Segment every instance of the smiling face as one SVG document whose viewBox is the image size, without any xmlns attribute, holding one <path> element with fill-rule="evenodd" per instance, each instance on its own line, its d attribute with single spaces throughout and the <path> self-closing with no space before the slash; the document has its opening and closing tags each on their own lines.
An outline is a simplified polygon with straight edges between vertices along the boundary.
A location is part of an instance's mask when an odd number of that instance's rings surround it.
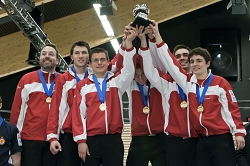
<svg viewBox="0 0 250 166">
<path fill-rule="evenodd" d="M 191 69 L 193 73 L 194 74 L 196 75 L 198 79 L 205 79 L 207 77 L 208 73 L 208 67 L 210 66 L 210 62 L 209 60 L 206 64 L 206 61 L 203 56 L 194 54 L 190 58 L 190 63 Z"/>
<path fill-rule="evenodd" d="M 89 54 L 88 49 L 84 46 L 75 46 L 73 50 L 73 54 L 69 56 L 72 58 L 70 59 L 74 61 L 74 67 L 77 68 L 86 67 L 87 63 L 88 65 L 89 58 Z"/>
<path fill-rule="evenodd" d="M 40 64 L 43 71 L 46 71 L 51 73 L 54 72 L 55 68 L 59 61 L 57 57 L 57 55 L 56 51 L 53 47 L 49 46 L 45 46 L 41 51 L 39 60 L 39 64 Z"/>
<path fill-rule="evenodd" d="M 98 78 L 104 78 L 106 74 L 108 65 L 109 65 L 109 60 L 104 52 L 100 52 L 96 53 L 94 53 L 91 55 L 90 64 L 91 68 L 92 66 L 93 72 L 96 76 Z"/>
<path fill-rule="evenodd" d="M 188 59 L 188 57 L 189 51 L 187 49 L 183 48 L 180 48 L 182 49 L 178 49 L 175 53 L 175 56 L 178 61 L 183 69 L 187 71 L 188 72 L 189 72 L 190 66 Z"/>
</svg>

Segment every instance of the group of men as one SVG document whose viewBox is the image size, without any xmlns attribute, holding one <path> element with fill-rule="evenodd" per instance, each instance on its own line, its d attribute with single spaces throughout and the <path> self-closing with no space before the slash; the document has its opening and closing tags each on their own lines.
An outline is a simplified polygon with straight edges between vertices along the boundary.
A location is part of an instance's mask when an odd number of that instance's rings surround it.
<svg viewBox="0 0 250 166">
<path fill-rule="evenodd" d="M 123 129 L 123 118 L 122 95 L 126 91 L 129 101 L 129 115 L 132 139 L 126 162 L 126 166 L 147 166 L 149 161 L 154 166 L 197 166 L 214 166 L 236 166 L 235 149 L 232 134 L 235 134 L 237 149 L 242 149 L 245 145 L 244 137 L 246 133 L 240 117 L 239 108 L 231 87 L 229 83 L 221 77 L 213 75 L 209 69 L 211 58 L 207 50 L 200 48 L 191 49 L 184 45 L 176 46 L 172 54 L 160 35 L 157 22 L 149 20 L 153 23 L 146 27 L 133 27 L 129 24 L 125 27 L 123 40 L 116 56 L 110 62 L 107 50 L 100 48 L 96 48 L 91 50 L 89 44 L 83 41 L 79 41 L 73 44 L 70 50 L 70 55 L 72 62 L 67 72 L 60 74 L 54 70 L 58 62 L 58 51 L 55 45 L 47 44 L 42 48 L 39 61 L 41 69 L 24 75 L 18 83 L 12 107 L 10 120 L 20 131 L 22 143 L 21 166 L 52 166 L 56 165 L 71 166 L 78 166 L 82 165 L 91 166 L 123 166 L 124 147 L 121 137 Z M 132 42 L 137 36 L 141 40 L 141 46 L 137 53 Z M 150 39 L 147 43 L 146 36 Z"/>
</svg>

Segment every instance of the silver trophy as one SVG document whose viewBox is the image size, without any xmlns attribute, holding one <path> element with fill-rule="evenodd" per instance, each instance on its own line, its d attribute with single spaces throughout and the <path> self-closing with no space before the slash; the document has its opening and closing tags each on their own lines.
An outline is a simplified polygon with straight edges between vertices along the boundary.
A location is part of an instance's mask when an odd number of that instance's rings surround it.
<svg viewBox="0 0 250 166">
<path fill-rule="evenodd" d="M 151 22 L 148 19 L 147 17 L 150 11 L 150 10 L 146 4 L 138 4 L 134 6 L 133 11 L 134 18 L 135 18 L 132 24 L 133 27 L 136 27 L 137 24 L 139 28 L 141 26 L 147 27 Z"/>
</svg>

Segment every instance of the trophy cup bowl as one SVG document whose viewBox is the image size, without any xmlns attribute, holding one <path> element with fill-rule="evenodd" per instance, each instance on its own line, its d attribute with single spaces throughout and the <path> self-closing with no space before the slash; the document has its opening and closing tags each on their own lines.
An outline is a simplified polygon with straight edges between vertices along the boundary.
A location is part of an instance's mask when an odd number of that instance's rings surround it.
<svg viewBox="0 0 250 166">
<path fill-rule="evenodd" d="M 147 27 L 151 22 L 152 21 L 149 21 L 147 17 L 150 11 L 150 10 L 146 4 L 138 4 L 134 6 L 133 11 L 134 18 L 135 18 L 132 24 L 131 25 L 131 26 L 136 27 L 137 24 L 139 28 L 141 26 Z"/>
</svg>

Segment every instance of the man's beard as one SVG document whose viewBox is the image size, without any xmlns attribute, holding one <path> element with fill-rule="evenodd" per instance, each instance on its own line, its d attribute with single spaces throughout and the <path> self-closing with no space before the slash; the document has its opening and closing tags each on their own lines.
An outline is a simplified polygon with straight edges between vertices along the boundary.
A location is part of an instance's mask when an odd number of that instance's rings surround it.
<svg viewBox="0 0 250 166">
<path fill-rule="evenodd" d="M 42 68 L 43 69 L 46 71 L 46 70 L 50 70 L 55 68 L 56 66 L 56 64 L 51 62 L 50 64 L 44 64 L 44 62 L 40 62 L 40 65 Z"/>
</svg>

